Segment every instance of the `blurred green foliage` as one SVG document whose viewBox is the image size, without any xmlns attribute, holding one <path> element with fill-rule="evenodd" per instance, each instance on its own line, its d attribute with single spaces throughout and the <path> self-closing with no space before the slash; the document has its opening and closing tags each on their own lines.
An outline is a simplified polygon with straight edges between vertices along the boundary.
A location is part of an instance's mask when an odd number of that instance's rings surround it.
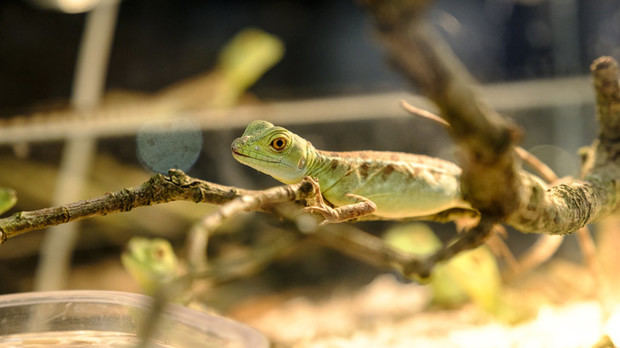
<svg viewBox="0 0 620 348">
<path fill-rule="evenodd" d="M 2 214 L 6 212 L 12 208 L 17 202 L 17 196 L 16 192 L 12 189 L 6 188 L 0 188 L 0 214 Z"/>
<path fill-rule="evenodd" d="M 486 312 L 494 315 L 501 319 L 511 322 L 518 320 L 516 314 L 505 302 L 502 298 L 502 286 L 501 275 L 495 257 L 485 245 L 473 250 L 462 252 L 446 262 L 436 265 L 429 279 L 428 283 L 432 290 L 434 304 L 443 307 L 452 307 L 460 305 L 467 301 L 471 300 Z M 442 244 L 429 227 L 424 223 L 400 224 L 388 230 L 384 236 L 384 240 L 393 247 L 417 257 L 427 257 L 441 248 Z"/>
</svg>

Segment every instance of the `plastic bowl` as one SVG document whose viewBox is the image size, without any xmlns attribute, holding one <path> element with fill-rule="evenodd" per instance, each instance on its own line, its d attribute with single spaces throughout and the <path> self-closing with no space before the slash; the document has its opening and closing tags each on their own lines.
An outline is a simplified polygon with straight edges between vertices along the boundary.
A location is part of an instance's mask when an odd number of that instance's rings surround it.
<svg viewBox="0 0 620 348">
<path fill-rule="evenodd" d="M 30 292 L 0 296 L 0 347 L 135 347 L 140 341 L 137 335 L 144 319 L 148 316 L 152 298 L 132 293 L 109 291 L 78 290 L 73 291 Z M 229 319 L 207 314 L 178 305 L 170 304 L 165 308 L 149 347 L 187 348 L 192 347 L 238 347 L 267 348 L 269 344 L 266 338 L 256 330 Z"/>
</svg>

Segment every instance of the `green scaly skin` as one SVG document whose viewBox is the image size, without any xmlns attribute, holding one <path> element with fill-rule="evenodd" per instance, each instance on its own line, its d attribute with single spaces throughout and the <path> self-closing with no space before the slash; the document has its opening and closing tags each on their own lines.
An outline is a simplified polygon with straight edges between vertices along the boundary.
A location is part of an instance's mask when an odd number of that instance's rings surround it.
<svg viewBox="0 0 620 348">
<path fill-rule="evenodd" d="M 177 276 L 179 272 L 179 264 L 177 258 L 171 245 L 167 240 L 160 238 L 149 239 L 142 237 L 134 237 L 127 243 L 127 248 L 121 256 L 122 263 L 125 268 L 139 284 L 146 294 L 153 295 L 161 285 Z"/>
<path fill-rule="evenodd" d="M 462 200 L 459 183 L 460 168 L 451 162 L 426 156 L 393 152 L 364 151 L 350 152 L 328 152 L 315 149 L 310 142 L 284 128 L 276 126 L 266 121 L 254 121 L 249 124 L 241 137 L 234 140 L 232 144 L 233 157 L 238 161 L 287 184 L 297 183 L 307 176 L 317 179 L 324 199 L 337 208 L 356 203 L 360 200 L 346 195 L 351 193 L 365 198 L 376 204 L 376 209 L 372 214 L 378 217 L 388 219 L 405 219 L 433 215 L 454 208 L 458 208 L 472 210 L 470 206 Z"/>
</svg>

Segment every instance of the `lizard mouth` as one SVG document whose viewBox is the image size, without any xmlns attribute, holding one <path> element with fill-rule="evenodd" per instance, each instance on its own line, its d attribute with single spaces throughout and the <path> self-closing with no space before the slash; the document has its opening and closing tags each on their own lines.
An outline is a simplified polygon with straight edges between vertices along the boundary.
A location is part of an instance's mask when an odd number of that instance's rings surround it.
<svg viewBox="0 0 620 348">
<path fill-rule="evenodd" d="M 252 158 L 252 157 L 237 151 L 233 149 L 232 148 L 232 153 L 239 156 L 243 157 Z"/>
<path fill-rule="evenodd" d="M 274 163 L 278 164 L 282 162 L 278 161 L 276 161 L 260 158 L 250 156 L 246 154 L 240 152 L 234 149 L 232 149 L 232 153 L 238 156 L 248 158 L 253 160 L 262 161 L 260 162 Z"/>
</svg>

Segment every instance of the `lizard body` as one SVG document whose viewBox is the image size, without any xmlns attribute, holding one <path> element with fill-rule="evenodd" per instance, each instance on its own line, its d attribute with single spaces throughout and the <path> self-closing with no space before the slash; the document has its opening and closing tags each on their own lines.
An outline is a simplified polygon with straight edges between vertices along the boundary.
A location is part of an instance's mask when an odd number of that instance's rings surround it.
<svg viewBox="0 0 620 348">
<path fill-rule="evenodd" d="M 266 121 L 254 121 L 249 124 L 241 137 L 234 140 L 231 147 L 235 159 L 284 183 L 296 183 L 309 176 L 317 179 L 323 197 L 335 207 L 353 205 L 361 201 L 372 202 L 374 206 L 371 213 L 376 216 L 388 219 L 401 219 L 432 215 L 454 208 L 472 209 L 461 197 L 459 178 L 461 171 L 459 167 L 448 161 L 421 155 L 393 152 L 369 151 L 341 152 L 330 152 L 318 150 L 308 141 L 284 128 L 276 126 Z"/>
</svg>

